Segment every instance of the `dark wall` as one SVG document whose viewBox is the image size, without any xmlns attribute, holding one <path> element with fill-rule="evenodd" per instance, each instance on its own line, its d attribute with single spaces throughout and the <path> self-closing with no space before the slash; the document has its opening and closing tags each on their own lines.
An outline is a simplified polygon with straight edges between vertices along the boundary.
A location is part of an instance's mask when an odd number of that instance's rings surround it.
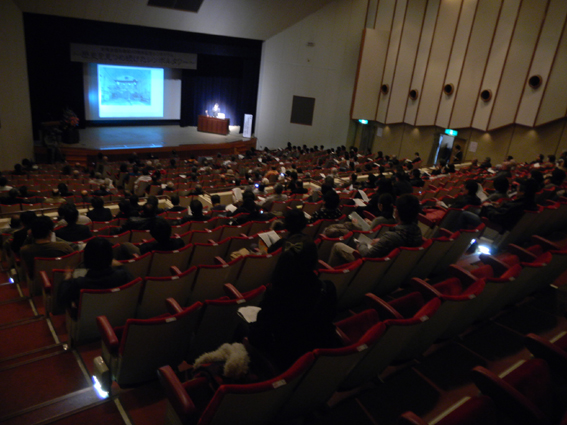
<svg viewBox="0 0 567 425">
<path fill-rule="evenodd" d="M 70 62 L 70 44 L 74 43 L 193 53 L 198 54 L 197 70 L 184 70 L 182 82 L 181 124 L 196 126 L 198 115 L 203 113 L 211 99 L 220 103 L 223 110 L 230 114 L 231 125 L 242 125 L 244 113 L 254 114 L 256 109 L 262 41 L 218 36 L 102 22 L 24 13 L 24 23 L 32 115 L 35 137 L 41 121 L 61 120 L 62 110 L 67 106 L 76 112 L 83 127 L 85 123 L 83 78 L 83 63 Z"/>
</svg>

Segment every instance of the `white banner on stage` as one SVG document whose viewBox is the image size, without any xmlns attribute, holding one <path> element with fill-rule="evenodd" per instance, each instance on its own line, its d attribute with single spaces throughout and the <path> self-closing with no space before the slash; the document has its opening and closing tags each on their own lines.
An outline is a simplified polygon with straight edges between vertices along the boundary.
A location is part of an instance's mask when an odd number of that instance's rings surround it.
<svg viewBox="0 0 567 425">
<path fill-rule="evenodd" d="M 244 119 L 243 137 L 249 138 L 252 137 L 252 125 L 253 115 L 247 114 L 245 114 Z"/>
</svg>

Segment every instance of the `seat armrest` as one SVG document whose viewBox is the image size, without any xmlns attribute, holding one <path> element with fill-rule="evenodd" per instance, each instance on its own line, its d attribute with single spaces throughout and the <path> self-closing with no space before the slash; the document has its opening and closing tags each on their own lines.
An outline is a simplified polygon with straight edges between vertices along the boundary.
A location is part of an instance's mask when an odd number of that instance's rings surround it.
<svg viewBox="0 0 567 425">
<path fill-rule="evenodd" d="M 196 414 L 196 408 L 190 397 L 185 389 L 170 366 L 165 366 L 158 369 L 158 373 L 162 386 L 165 390 L 167 398 L 178 415 L 187 416 Z"/>
<path fill-rule="evenodd" d="M 540 236 L 534 235 L 531 238 L 531 242 L 535 244 L 537 244 L 541 246 L 546 250 L 558 250 L 556 251 L 562 250 L 560 246 Z"/>
<path fill-rule="evenodd" d="M 442 228 L 440 228 L 439 231 L 440 236 L 443 236 L 449 238 L 453 235 L 453 232 L 450 231 L 446 229 Z"/>
<path fill-rule="evenodd" d="M 490 255 L 482 254 L 478 258 L 485 264 L 490 265 L 493 269 L 495 273 L 493 273 L 497 276 L 499 276 L 506 272 L 509 268 L 508 265 L 503 262 L 495 257 Z"/>
<path fill-rule="evenodd" d="M 119 345 L 119 341 L 111 325 L 106 316 L 98 316 L 96 319 L 99 330 L 102 338 L 102 342 L 107 348 L 110 353 L 114 354 L 118 352 Z"/>
<path fill-rule="evenodd" d="M 328 264 L 322 260 L 318 260 L 318 263 L 321 269 L 332 270 L 333 270 L 333 267 L 332 267 Z"/>
<path fill-rule="evenodd" d="M 357 260 L 362 258 L 362 256 L 358 250 L 354 250 L 356 251 L 352 251 L 354 252 L 352 253 L 356 261 Z"/>
<path fill-rule="evenodd" d="M 172 275 L 173 276 L 174 276 L 182 274 L 181 270 L 176 266 L 170 266 L 170 271 Z"/>
<path fill-rule="evenodd" d="M 46 272 L 42 270 L 40 273 L 41 280 L 43 288 L 46 293 L 50 293 L 52 290 L 52 284 Z"/>
<path fill-rule="evenodd" d="M 459 279 L 468 286 L 475 282 L 478 278 L 468 271 L 459 266 L 453 264 L 449 266 L 449 273 L 453 276 Z"/>
<path fill-rule="evenodd" d="M 364 297 L 364 301 L 367 306 L 377 311 L 381 320 L 394 319 L 403 319 L 403 317 L 391 306 L 386 302 L 374 294 L 368 293 Z"/>
<path fill-rule="evenodd" d="M 512 254 L 517 256 L 522 262 L 526 262 L 529 263 L 534 262 L 537 258 L 537 256 L 530 252 L 514 244 L 509 244 L 507 248 L 508 252 Z"/>
<path fill-rule="evenodd" d="M 165 300 L 166 308 L 168 312 L 172 315 L 174 315 L 182 312 L 184 310 L 174 298 L 170 297 Z"/>
<path fill-rule="evenodd" d="M 218 265 L 226 266 L 228 265 L 224 259 L 219 256 L 215 256 L 214 259 L 215 264 Z"/>
<path fill-rule="evenodd" d="M 421 293 L 425 298 L 425 299 L 429 300 L 433 298 L 438 298 L 442 299 L 443 295 L 435 288 L 423 280 L 418 278 L 413 278 L 410 280 L 410 284 L 413 289 Z"/>
<path fill-rule="evenodd" d="M 350 339 L 339 327 L 335 327 L 335 331 L 337 335 L 337 336 L 344 346 L 346 346 L 353 342 Z"/>
<path fill-rule="evenodd" d="M 227 296 L 231 298 L 232 299 L 243 299 L 242 295 L 233 285 L 229 283 L 225 283 L 223 286 L 223 289 Z"/>
</svg>

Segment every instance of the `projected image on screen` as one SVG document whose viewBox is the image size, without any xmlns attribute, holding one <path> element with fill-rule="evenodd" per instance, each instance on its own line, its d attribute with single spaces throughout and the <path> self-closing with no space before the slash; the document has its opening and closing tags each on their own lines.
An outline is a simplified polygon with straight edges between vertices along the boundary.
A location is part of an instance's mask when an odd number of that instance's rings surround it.
<svg viewBox="0 0 567 425">
<path fill-rule="evenodd" d="M 159 117 L 164 117 L 164 70 L 159 68 L 147 68 L 107 65 L 97 64 L 98 84 L 99 116 L 103 118 Z"/>
</svg>

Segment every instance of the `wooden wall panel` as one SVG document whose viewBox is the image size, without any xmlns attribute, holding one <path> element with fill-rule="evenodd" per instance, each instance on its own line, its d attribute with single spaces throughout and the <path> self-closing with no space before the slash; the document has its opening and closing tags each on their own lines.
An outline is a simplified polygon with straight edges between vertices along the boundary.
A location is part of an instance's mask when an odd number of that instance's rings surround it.
<svg viewBox="0 0 567 425">
<path fill-rule="evenodd" d="M 389 32 L 384 30 L 365 29 L 364 31 L 356 83 L 353 96 L 353 103 L 351 111 L 351 119 L 371 119 L 375 116 L 377 108 L 377 101 L 379 97 L 380 89 L 388 42 Z"/>
<path fill-rule="evenodd" d="M 535 125 L 539 125 L 567 116 L 567 29 L 564 22 L 563 32 L 559 46 L 544 92 L 537 118 Z"/>
<path fill-rule="evenodd" d="M 464 0 L 459 17 L 454 41 L 445 79 L 443 85 L 448 84 L 454 84 L 455 92 L 449 96 L 445 94 L 441 96 L 435 124 L 444 128 L 448 127 L 456 95 L 460 89 L 460 80 L 463 64 L 466 56 L 467 48 L 469 43 L 471 31 L 475 16 L 478 0 Z M 468 82 L 463 82 L 464 86 Z"/>
<path fill-rule="evenodd" d="M 528 76 L 539 75 L 542 77 L 543 81 L 542 85 L 536 89 L 531 88 L 528 84 L 525 84 L 523 94 L 515 121 L 516 123 L 528 126 L 533 126 L 536 120 L 537 114 L 545 89 L 551 69 L 559 44 L 567 13 L 567 1 L 563 0 L 550 0 L 549 8 L 545 20 Z"/>
<path fill-rule="evenodd" d="M 416 125 L 433 125 L 435 121 L 449 59 L 462 2 L 462 0 L 442 0 L 439 10 L 439 15 L 427 68 L 420 102 L 417 114 Z"/>
<path fill-rule="evenodd" d="M 407 0 L 398 0 L 396 6 L 390 35 L 390 39 L 382 83 L 389 85 L 390 89 L 391 89 L 400 48 L 401 37 L 405 21 L 405 17 L 407 8 Z M 389 101 L 391 96 L 391 92 L 380 95 L 378 102 L 378 108 L 376 116 L 376 120 L 380 122 L 385 122 Z"/>
<path fill-rule="evenodd" d="M 391 94 L 387 111 L 386 119 L 386 123 L 398 123 L 403 121 L 415 62 L 424 18 L 427 0 L 412 0 L 408 5 L 399 51 L 395 72 L 391 87 Z"/>
<path fill-rule="evenodd" d="M 494 106 L 489 123 L 489 129 L 498 128 L 513 123 L 517 112 L 520 99 L 527 80 L 527 76 L 546 10 L 542 5 L 542 0 L 523 0 L 504 68 L 502 73 L 500 86 L 494 98 Z"/>
<path fill-rule="evenodd" d="M 417 115 L 418 107 L 422 97 L 423 87 L 424 80 L 433 40 L 434 31 L 436 26 L 439 8 L 440 4 L 440 0 L 429 0 L 427 6 L 419 44 L 410 89 L 415 89 L 419 91 L 419 96 L 417 100 L 408 100 L 404 121 L 409 124 L 415 125 Z"/>
<path fill-rule="evenodd" d="M 502 5 L 502 0 L 479 0 L 474 23 L 471 32 L 471 36 L 458 89 L 455 98 L 451 119 L 448 128 L 465 128 L 471 126 L 475 108 L 479 94 L 481 90 L 481 85 L 490 49 L 495 32 Z"/>
<path fill-rule="evenodd" d="M 473 127 L 479 129 L 487 129 L 494 103 L 494 96 L 498 93 L 502 72 L 510 44 L 511 37 L 513 33 L 520 6 L 521 0 L 504 0 L 495 35 L 492 44 L 485 72 L 481 86 L 481 90 L 487 89 L 491 90 L 493 94 L 492 102 L 486 103 L 477 98 L 476 101 L 476 107 L 473 120 Z"/>
</svg>

